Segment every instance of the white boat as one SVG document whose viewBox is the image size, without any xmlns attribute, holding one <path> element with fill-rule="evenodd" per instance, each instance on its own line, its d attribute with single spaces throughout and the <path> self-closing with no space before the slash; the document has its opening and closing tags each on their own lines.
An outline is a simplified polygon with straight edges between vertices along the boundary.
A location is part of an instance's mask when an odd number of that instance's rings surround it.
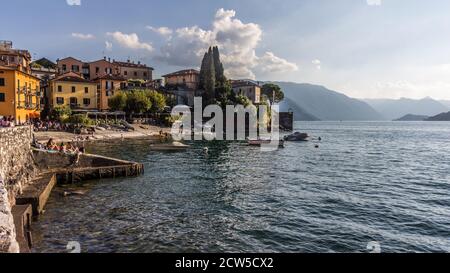
<svg viewBox="0 0 450 273">
<path fill-rule="evenodd" d="M 174 142 L 170 143 L 154 144 L 150 145 L 151 150 L 158 151 L 182 151 L 186 150 L 191 146 L 178 142 Z"/>
</svg>

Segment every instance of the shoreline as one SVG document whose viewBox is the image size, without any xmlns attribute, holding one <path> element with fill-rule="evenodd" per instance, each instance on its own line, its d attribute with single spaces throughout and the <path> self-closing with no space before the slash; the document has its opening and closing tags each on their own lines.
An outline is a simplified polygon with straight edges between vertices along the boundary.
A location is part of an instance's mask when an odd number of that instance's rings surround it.
<svg viewBox="0 0 450 273">
<path fill-rule="evenodd" d="M 161 131 L 164 133 L 170 133 L 171 128 L 137 124 L 133 124 L 134 131 L 103 130 L 96 130 L 95 134 L 89 135 L 82 135 L 71 133 L 59 131 L 44 131 L 34 132 L 35 137 L 37 142 L 45 144 L 49 139 L 51 139 L 56 142 L 93 142 L 109 140 L 126 139 L 148 138 L 153 139 L 153 138 L 158 139 Z"/>
</svg>

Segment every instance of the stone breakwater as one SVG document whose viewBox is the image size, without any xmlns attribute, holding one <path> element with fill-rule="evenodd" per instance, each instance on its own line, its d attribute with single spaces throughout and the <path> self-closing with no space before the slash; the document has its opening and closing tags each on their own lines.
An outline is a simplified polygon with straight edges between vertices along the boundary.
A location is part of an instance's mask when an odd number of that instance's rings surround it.
<svg viewBox="0 0 450 273">
<path fill-rule="evenodd" d="M 135 176 L 142 174 L 144 170 L 143 164 L 95 155 L 84 154 L 80 155 L 71 155 L 60 153 L 55 153 L 31 148 L 33 133 L 30 127 L 19 127 L 15 128 L 0 128 L 0 252 L 29 252 L 32 246 L 31 223 L 32 215 L 37 217 L 44 212 L 44 207 L 53 188 L 56 184 L 69 183 L 74 183 L 96 179 Z"/>
<path fill-rule="evenodd" d="M 33 155 L 31 150 L 32 134 L 31 127 L 17 127 L 13 128 L 0 128 L 0 252 L 19 252 L 19 247 L 16 238 L 16 234 L 13 217 L 11 213 L 11 209 L 15 204 L 15 197 L 22 192 L 24 186 L 31 182 L 37 173 L 37 169 L 33 159 Z"/>
</svg>

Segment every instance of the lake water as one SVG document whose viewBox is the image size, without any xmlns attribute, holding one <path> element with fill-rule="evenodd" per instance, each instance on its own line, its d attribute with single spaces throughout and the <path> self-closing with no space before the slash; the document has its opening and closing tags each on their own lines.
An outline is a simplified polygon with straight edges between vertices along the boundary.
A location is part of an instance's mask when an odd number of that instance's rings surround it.
<svg viewBox="0 0 450 273">
<path fill-rule="evenodd" d="M 296 130 L 322 137 L 322 142 L 287 143 L 286 148 L 267 153 L 238 142 L 215 142 L 195 143 L 191 149 L 182 153 L 162 153 L 150 151 L 148 140 L 130 140 L 98 143 L 88 148 L 91 152 L 145 163 L 145 175 L 135 178 L 93 181 L 79 187 L 88 190 L 86 195 L 63 198 L 58 193 L 63 189 L 56 189 L 49 201 L 46 212 L 34 226 L 34 252 L 65 252 L 67 241 L 78 241 L 83 252 L 366 252 L 368 242 L 375 241 L 379 243 L 383 252 L 450 252 L 450 123 L 338 122 L 296 122 Z M 210 147 L 208 156 L 201 152 L 204 146 Z"/>
</svg>

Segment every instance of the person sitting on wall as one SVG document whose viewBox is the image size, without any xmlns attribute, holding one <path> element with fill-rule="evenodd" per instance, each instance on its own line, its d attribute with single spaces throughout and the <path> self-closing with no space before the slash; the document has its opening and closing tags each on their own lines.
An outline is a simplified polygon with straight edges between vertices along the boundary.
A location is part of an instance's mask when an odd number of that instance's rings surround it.
<svg viewBox="0 0 450 273">
<path fill-rule="evenodd" d="M 48 149 L 52 149 L 55 144 L 54 143 L 53 139 L 51 138 L 50 138 L 47 143 L 46 148 Z"/>
</svg>

